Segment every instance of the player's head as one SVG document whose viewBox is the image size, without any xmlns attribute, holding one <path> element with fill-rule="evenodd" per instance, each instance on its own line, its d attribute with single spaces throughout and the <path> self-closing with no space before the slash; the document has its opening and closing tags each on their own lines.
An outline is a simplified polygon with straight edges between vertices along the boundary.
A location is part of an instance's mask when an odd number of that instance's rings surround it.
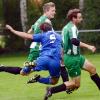
<svg viewBox="0 0 100 100">
<path fill-rule="evenodd" d="M 50 3 L 45 3 L 43 6 L 43 12 L 49 19 L 54 18 L 55 13 L 56 15 L 56 11 L 55 4 L 52 2 L 48 2 Z"/>
<path fill-rule="evenodd" d="M 76 24 L 80 23 L 83 19 L 82 16 L 81 11 L 78 9 L 71 9 L 70 11 L 69 9 L 67 16 L 68 20 L 72 21 Z"/>
<path fill-rule="evenodd" d="M 40 29 L 44 32 L 46 32 L 52 30 L 52 25 L 51 24 L 44 22 L 46 23 L 44 23 L 40 25 Z"/>
</svg>

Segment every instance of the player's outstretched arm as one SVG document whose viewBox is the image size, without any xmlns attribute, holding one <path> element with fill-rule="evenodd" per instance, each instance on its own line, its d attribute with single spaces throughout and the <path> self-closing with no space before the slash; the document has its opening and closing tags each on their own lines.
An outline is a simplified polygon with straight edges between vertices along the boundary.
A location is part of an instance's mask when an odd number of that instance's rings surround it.
<svg viewBox="0 0 100 100">
<path fill-rule="evenodd" d="M 30 34 L 33 33 L 32 27 L 26 32 Z"/>
<path fill-rule="evenodd" d="M 80 42 L 80 47 L 84 47 L 92 51 L 93 52 L 94 52 L 96 51 L 96 47 L 82 42 Z"/>
<path fill-rule="evenodd" d="M 25 39 L 33 39 L 32 34 L 28 34 L 24 32 L 14 30 L 10 25 L 6 25 L 6 29 L 10 30 L 10 31 L 16 35 Z"/>
</svg>

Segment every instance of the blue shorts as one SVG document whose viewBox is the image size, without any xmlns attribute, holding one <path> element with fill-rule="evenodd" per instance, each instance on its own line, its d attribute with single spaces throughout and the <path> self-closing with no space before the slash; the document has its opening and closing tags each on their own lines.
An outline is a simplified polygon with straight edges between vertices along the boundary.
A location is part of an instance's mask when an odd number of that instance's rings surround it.
<svg viewBox="0 0 100 100">
<path fill-rule="evenodd" d="M 42 57 L 38 57 L 36 61 L 36 67 L 33 68 L 34 72 L 35 71 L 48 70 L 51 77 L 59 77 L 60 75 L 60 59 L 50 57 L 46 56 L 40 56 Z M 28 70 L 25 71 L 23 67 L 23 71 L 27 72 L 31 70 L 26 69 Z"/>
</svg>

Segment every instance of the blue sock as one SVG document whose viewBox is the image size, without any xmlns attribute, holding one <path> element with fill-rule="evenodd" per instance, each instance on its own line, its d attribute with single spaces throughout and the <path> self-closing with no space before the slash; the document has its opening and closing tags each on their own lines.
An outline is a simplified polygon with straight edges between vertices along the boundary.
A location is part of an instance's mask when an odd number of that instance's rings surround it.
<svg viewBox="0 0 100 100">
<path fill-rule="evenodd" d="M 33 67 L 32 70 L 35 71 L 40 71 L 41 69 L 37 67 Z"/>
<path fill-rule="evenodd" d="M 49 77 L 45 78 L 39 78 L 38 81 L 40 83 L 47 84 L 51 84 L 51 78 Z"/>
</svg>

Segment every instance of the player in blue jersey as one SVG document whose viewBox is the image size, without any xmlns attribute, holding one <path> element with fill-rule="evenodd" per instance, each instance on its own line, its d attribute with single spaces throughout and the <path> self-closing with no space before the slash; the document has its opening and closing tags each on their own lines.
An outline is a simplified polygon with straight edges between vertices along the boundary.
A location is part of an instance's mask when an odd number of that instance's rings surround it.
<svg viewBox="0 0 100 100">
<path fill-rule="evenodd" d="M 52 18 L 54 18 L 54 16 L 56 13 L 56 8 L 54 3 L 52 2 L 47 2 L 49 3 L 45 3 L 43 6 L 43 15 L 33 24 L 35 25 L 32 25 L 31 29 L 29 29 L 28 33 L 32 33 L 33 32 L 35 34 L 37 34 L 41 32 L 41 29 L 39 27 L 42 23 L 47 22 L 51 24 L 52 24 L 51 21 Z M 30 65 L 33 63 L 30 63 L 34 60 L 36 60 L 36 59 L 39 55 L 39 43 L 33 42 L 32 43 L 32 44 L 30 48 L 31 48 L 30 51 L 30 53 L 28 57 L 27 64 L 26 62 L 24 66 Z M 18 73 L 19 75 L 22 69 L 21 67 L 13 66 L 8 66 L 0 65 L 0 72 L 6 72 L 17 75 Z M 68 76 L 67 71 L 65 67 L 61 65 L 60 69 L 61 73 L 61 78 L 62 76 L 63 82 L 64 82 L 68 80 Z M 25 75 L 25 74 L 26 73 L 22 74 Z M 26 68 L 27 70 L 27 67 Z"/>
<path fill-rule="evenodd" d="M 40 25 L 40 27 L 43 32 L 44 33 L 36 34 L 27 34 L 27 33 L 14 30 L 10 25 L 6 25 L 6 28 L 10 30 L 13 33 L 23 38 L 29 39 L 35 41 L 33 42 L 37 42 L 41 43 L 42 47 L 40 52 L 40 56 L 37 59 L 34 65 L 34 67 L 23 68 L 24 69 L 20 72 L 23 73 L 28 73 L 28 70 L 29 72 L 31 68 L 31 71 L 35 71 L 48 70 L 50 74 L 50 77 L 42 78 L 44 77 L 39 76 L 36 78 L 35 79 L 36 82 L 38 82 L 46 84 L 56 84 L 58 82 L 60 74 L 60 68 L 61 52 L 61 41 L 62 43 L 61 35 L 58 34 L 53 31 L 52 32 L 52 27 L 51 25 L 47 23 L 44 23 Z"/>
</svg>

